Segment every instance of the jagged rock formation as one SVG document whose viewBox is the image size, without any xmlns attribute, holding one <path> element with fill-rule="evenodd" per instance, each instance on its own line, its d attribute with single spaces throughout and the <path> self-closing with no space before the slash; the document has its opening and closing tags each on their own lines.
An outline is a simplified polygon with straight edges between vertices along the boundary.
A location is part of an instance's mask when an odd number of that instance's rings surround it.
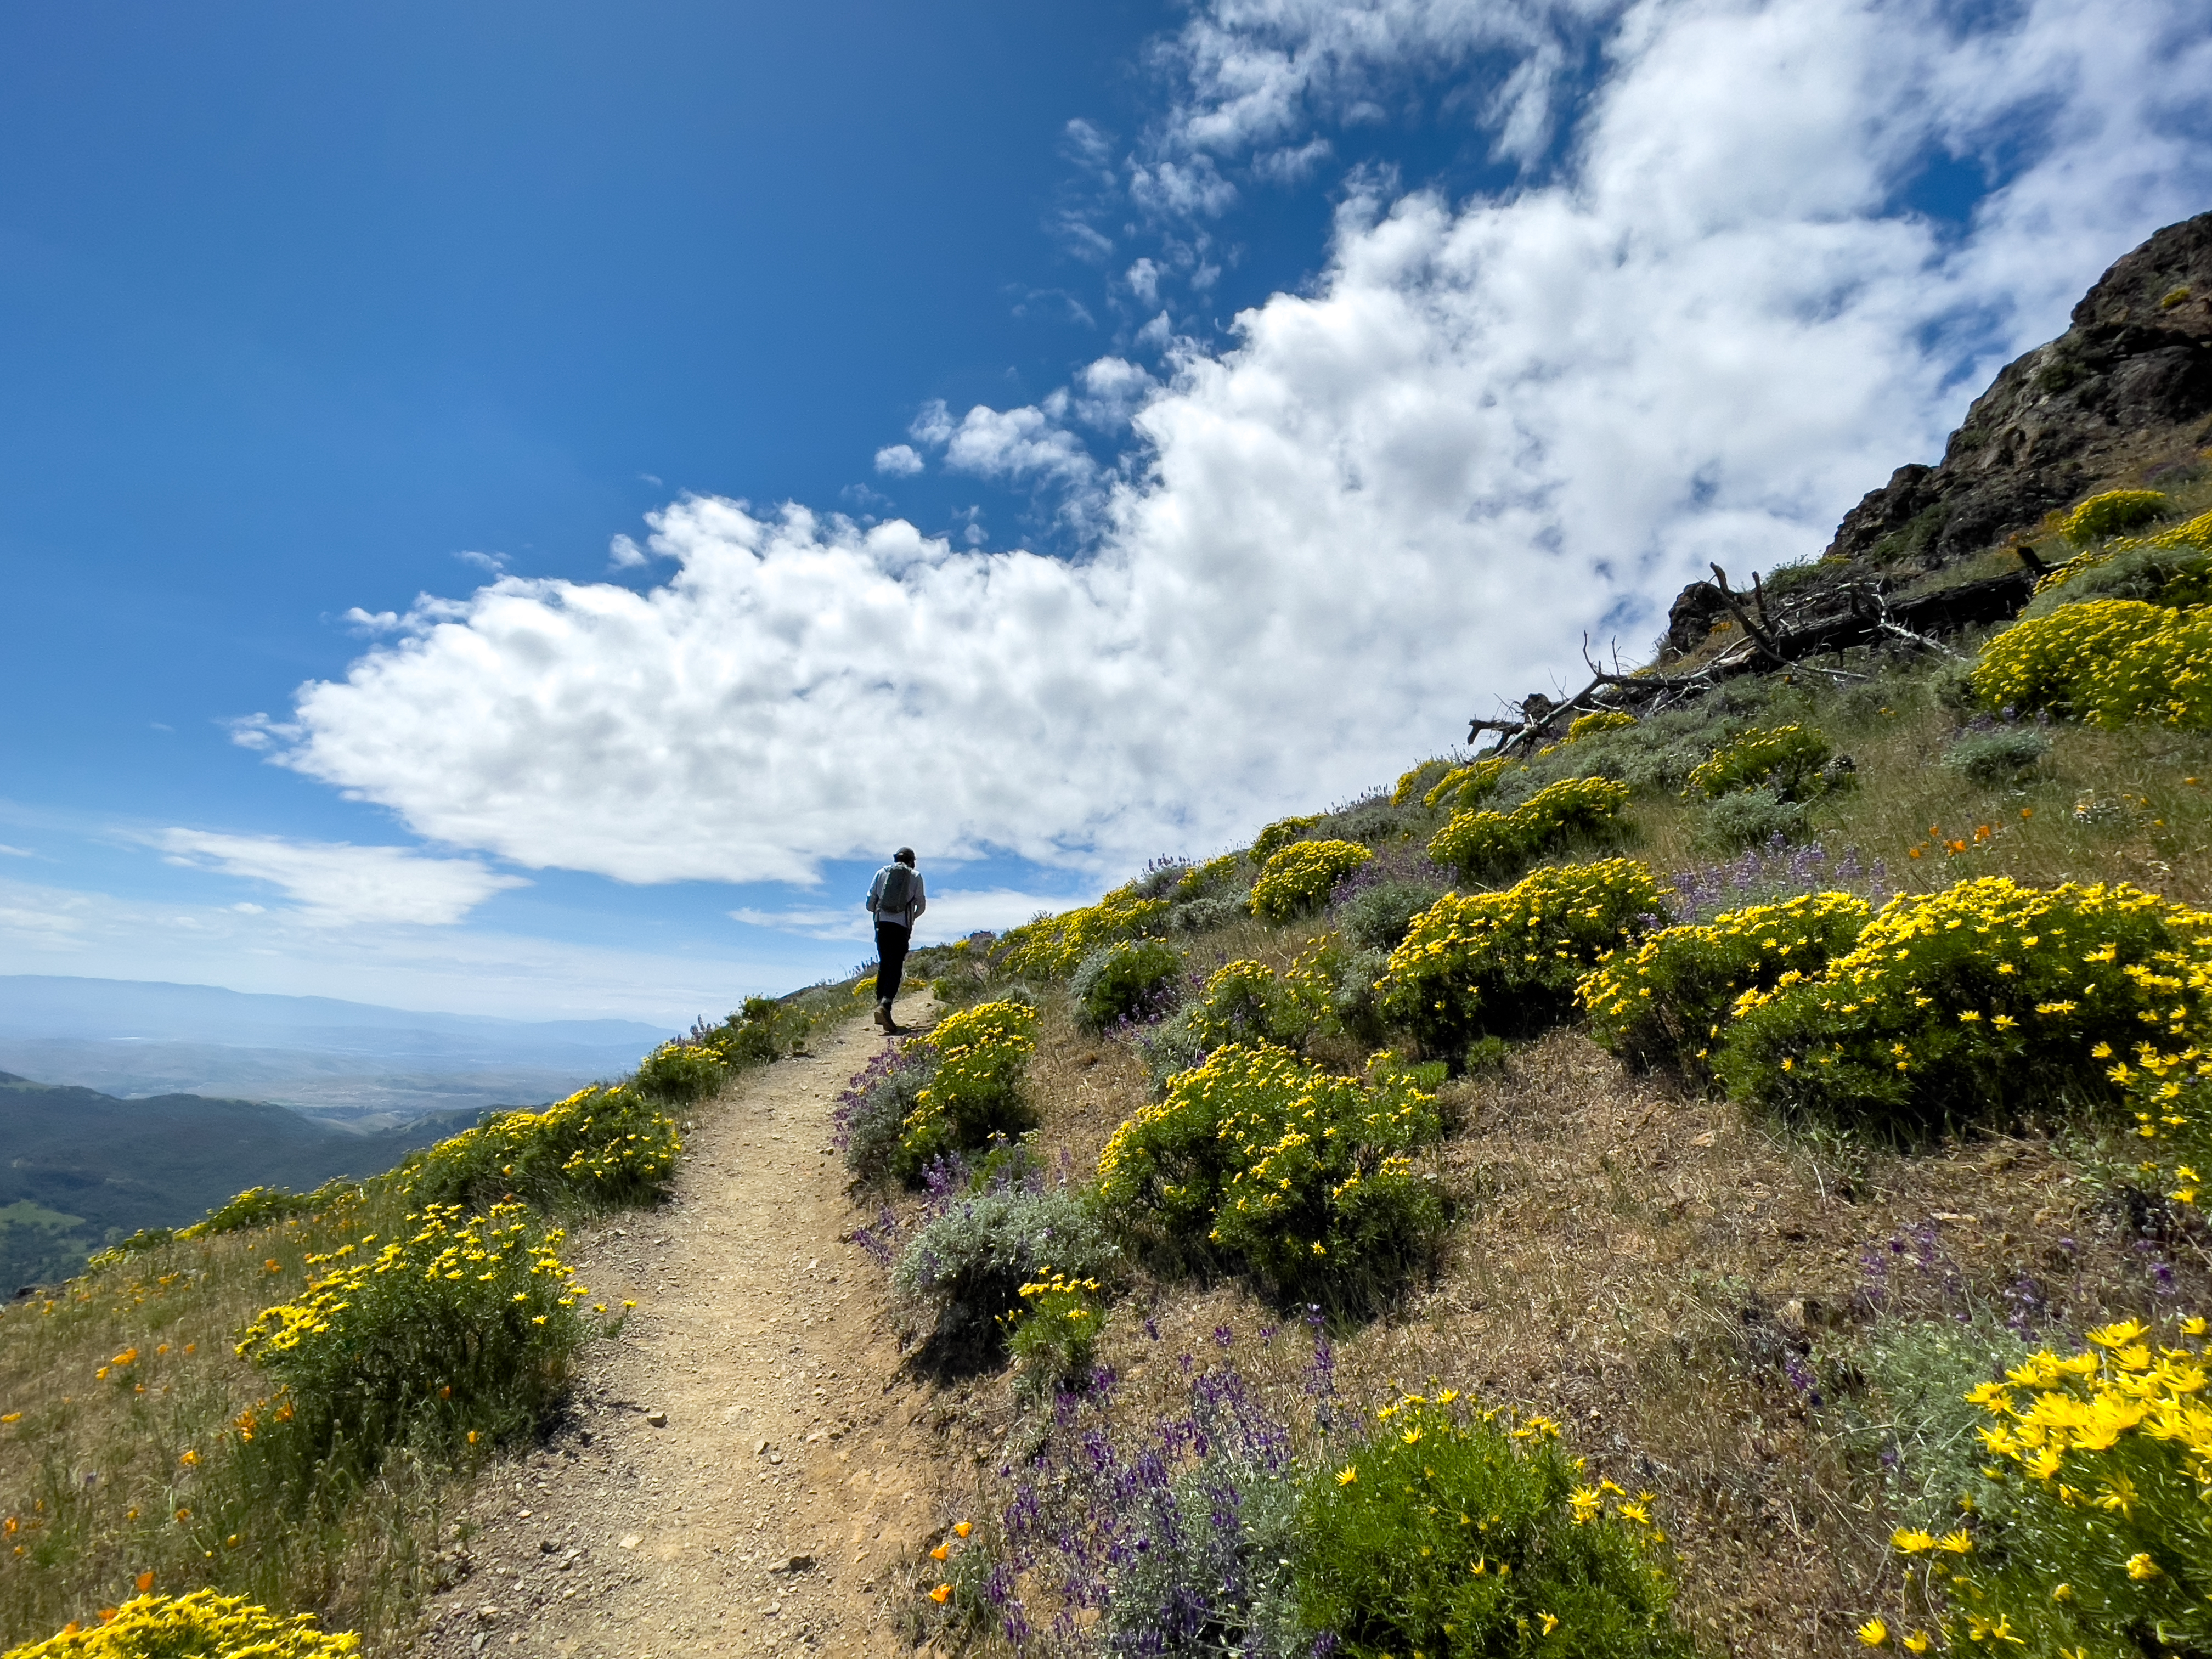
<svg viewBox="0 0 2212 1659">
<path fill-rule="evenodd" d="M 1929 570 L 1999 544 L 2098 486 L 2133 481 L 2154 484 L 2160 470 L 2190 465 L 2212 434 L 2212 212 L 2162 229 L 2112 267 L 2075 308 L 2066 333 L 2009 363 L 1973 405 L 1936 466 L 1906 465 L 1845 515 L 1826 555 L 1889 568 L 1910 562 Z"/>
<path fill-rule="evenodd" d="M 1665 669 L 1705 650 L 1720 627 L 1732 630 L 1728 645 L 1686 677 L 1594 671 L 1590 685 L 1562 703 L 1531 697 L 1508 719 L 1474 719 L 1468 741 L 1493 732 L 1502 747 L 1529 746 L 1553 737 L 1578 713 L 1605 705 L 1648 708 L 1698 695 L 1728 676 L 1785 667 L 1816 654 L 1887 641 L 1926 646 L 1929 636 L 2009 617 L 2027 600 L 2043 564 L 2023 543 L 2050 514 L 2102 489 L 2158 484 L 2163 477 L 2201 465 L 2200 451 L 2212 441 L 2212 212 L 2165 228 L 2113 265 L 2074 309 L 2067 332 L 2010 362 L 1972 407 L 1938 465 L 1907 465 L 1845 514 L 1820 565 L 1791 583 L 1787 599 L 1730 592 L 1724 573 L 1686 586 L 1671 606 L 1655 667 Z M 1943 568 L 2013 542 L 2023 544 L 2018 565 L 1974 580 L 1923 580 Z"/>
</svg>

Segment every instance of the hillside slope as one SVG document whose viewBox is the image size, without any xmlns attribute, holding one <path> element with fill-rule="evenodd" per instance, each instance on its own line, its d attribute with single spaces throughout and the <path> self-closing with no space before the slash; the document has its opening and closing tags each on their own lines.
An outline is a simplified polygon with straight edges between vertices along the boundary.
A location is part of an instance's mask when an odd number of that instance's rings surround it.
<svg viewBox="0 0 2212 1659">
<path fill-rule="evenodd" d="M 307 1192 L 336 1176 L 367 1176 L 390 1168 L 410 1150 L 430 1145 L 475 1120 L 478 1113 L 429 1115 L 401 1127 L 360 1135 L 311 1121 L 282 1106 L 175 1093 L 125 1101 L 85 1088 L 45 1085 L 0 1072 L 0 1121 L 4 1121 L 6 1156 L 0 1163 L 0 1289 L 51 1282 L 82 1270 L 86 1256 L 115 1238 L 143 1229 L 184 1226 L 247 1186 L 272 1185 Z"/>
</svg>

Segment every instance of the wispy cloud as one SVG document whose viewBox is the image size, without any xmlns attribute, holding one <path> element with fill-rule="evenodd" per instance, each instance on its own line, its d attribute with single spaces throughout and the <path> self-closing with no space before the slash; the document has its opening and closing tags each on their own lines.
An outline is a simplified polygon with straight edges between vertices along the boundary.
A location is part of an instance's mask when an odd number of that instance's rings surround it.
<svg viewBox="0 0 2212 1659">
<path fill-rule="evenodd" d="M 496 872 L 476 860 L 430 857 L 404 848 L 295 841 L 275 836 L 243 836 L 173 828 L 161 832 L 157 842 L 173 865 L 214 871 L 274 885 L 298 903 L 301 918 L 325 926 L 400 923 L 449 927 L 498 891 L 530 885 L 526 878 Z"/>
</svg>

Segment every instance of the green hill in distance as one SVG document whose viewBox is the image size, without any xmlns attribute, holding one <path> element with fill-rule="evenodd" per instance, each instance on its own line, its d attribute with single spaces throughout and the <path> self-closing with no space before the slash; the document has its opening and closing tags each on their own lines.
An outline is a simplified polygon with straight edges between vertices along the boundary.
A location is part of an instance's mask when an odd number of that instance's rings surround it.
<svg viewBox="0 0 2212 1659">
<path fill-rule="evenodd" d="M 278 1105 L 178 1093 L 126 1101 L 83 1087 L 46 1085 L 0 1071 L 0 1294 L 74 1274 L 94 1249 L 143 1228 L 185 1226 L 249 1186 L 277 1185 L 305 1192 L 337 1176 L 365 1176 L 390 1168 L 410 1150 L 432 1144 L 478 1121 L 478 1110 L 428 1114 L 395 1128 L 362 1134 L 315 1121 Z"/>
</svg>

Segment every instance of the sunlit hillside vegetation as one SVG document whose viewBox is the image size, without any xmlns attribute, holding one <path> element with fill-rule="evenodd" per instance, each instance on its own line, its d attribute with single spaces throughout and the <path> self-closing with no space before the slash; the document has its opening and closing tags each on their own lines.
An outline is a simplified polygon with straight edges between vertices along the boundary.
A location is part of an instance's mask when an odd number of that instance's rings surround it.
<svg viewBox="0 0 2212 1659">
<path fill-rule="evenodd" d="M 333 1182 L 306 1195 L 254 1188 L 179 1232 L 145 1231 L 94 1257 L 85 1274 L 0 1310 L 0 1642 L 35 1652 L 323 1654 L 358 1636 L 373 1652 L 405 1649 L 426 1595 L 448 1577 L 456 1556 L 455 1497 L 485 1460 L 539 1433 L 558 1411 L 579 1355 L 595 1334 L 619 1328 L 623 1309 L 595 1297 L 562 1260 L 565 1224 L 657 1200 L 682 1150 L 681 1115 L 735 1073 L 792 1051 L 821 1020 L 848 1018 L 859 1003 L 843 988 L 750 1002 L 726 1023 L 655 1052 L 621 1085 L 586 1090 L 541 1112 L 502 1113 L 365 1182 Z"/>
<path fill-rule="evenodd" d="M 918 1576 L 911 1630 L 987 1651 L 1637 1655 L 1885 1650 L 2114 1656 L 2212 1651 L 2212 1424 L 2203 1358 L 2212 1271 L 2199 1198 L 2212 1154 L 2212 523 L 2201 470 L 2162 491 L 2094 497 L 2028 544 L 2054 570 L 2020 623 L 1744 676 L 1655 718 L 1575 711 L 1511 754 L 1440 756 L 1364 798 L 1274 825 L 1249 848 L 1202 862 L 1163 861 L 1094 906 L 968 942 L 933 988 L 981 1022 L 949 1046 L 955 1019 L 854 1081 L 842 1112 L 852 1173 L 889 1211 L 865 1236 L 906 1301 L 919 1354 L 981 1426 L 984 1522 Z M 934 1113 L 957 1057 L 990 1098 L 951 1139 Z"/>
<path fill-rule="evenodd" d="M 1272 824 L 1247 849 L 1157 863 L 1093 905 L 914 957 L 943 1012 L 851 1081 L 838 1111 L 860 1245 L 884 1265 L 921 1374 L 945 1392 L 946 1500 L 972 1517 L 913 1566 L 905 1633 L 978 1654 L 1670 1655 L 1887 1650 L 2124 1656 L 2212 1652 L 2212 1411 L 2204 1401 L 2212 1261 L 2201 1212 L 2212 1124 L 2212 499 L 2203 475 L 2089 498 L 2023 544 L 2050 572 L 2018 622 L 1737 676 L 1659 714 L 1572 708 L 1501 751 L 1420 759 L 1363 798 Z M 564 1224 L 659 1198 L 682 1152 L 682 1121 L 732 1077 L 866 1005 L 864 980 L 745 1009 L 650 1056 L 625 1084 L 486 1123 L 367 1183 L 243 1196 L 191 1230 L 142 1235 L 0 1316 L 0 1632 L 28 1652 L 152 1653 L 156 1633 L 200 1621 L 217 1649 L 404 1650 L 453 1557 L 458 1496 L 482 1462 L 544 1431 L 591 1339 L 622 1319 L 564 1261 Z"/>
</svg>

